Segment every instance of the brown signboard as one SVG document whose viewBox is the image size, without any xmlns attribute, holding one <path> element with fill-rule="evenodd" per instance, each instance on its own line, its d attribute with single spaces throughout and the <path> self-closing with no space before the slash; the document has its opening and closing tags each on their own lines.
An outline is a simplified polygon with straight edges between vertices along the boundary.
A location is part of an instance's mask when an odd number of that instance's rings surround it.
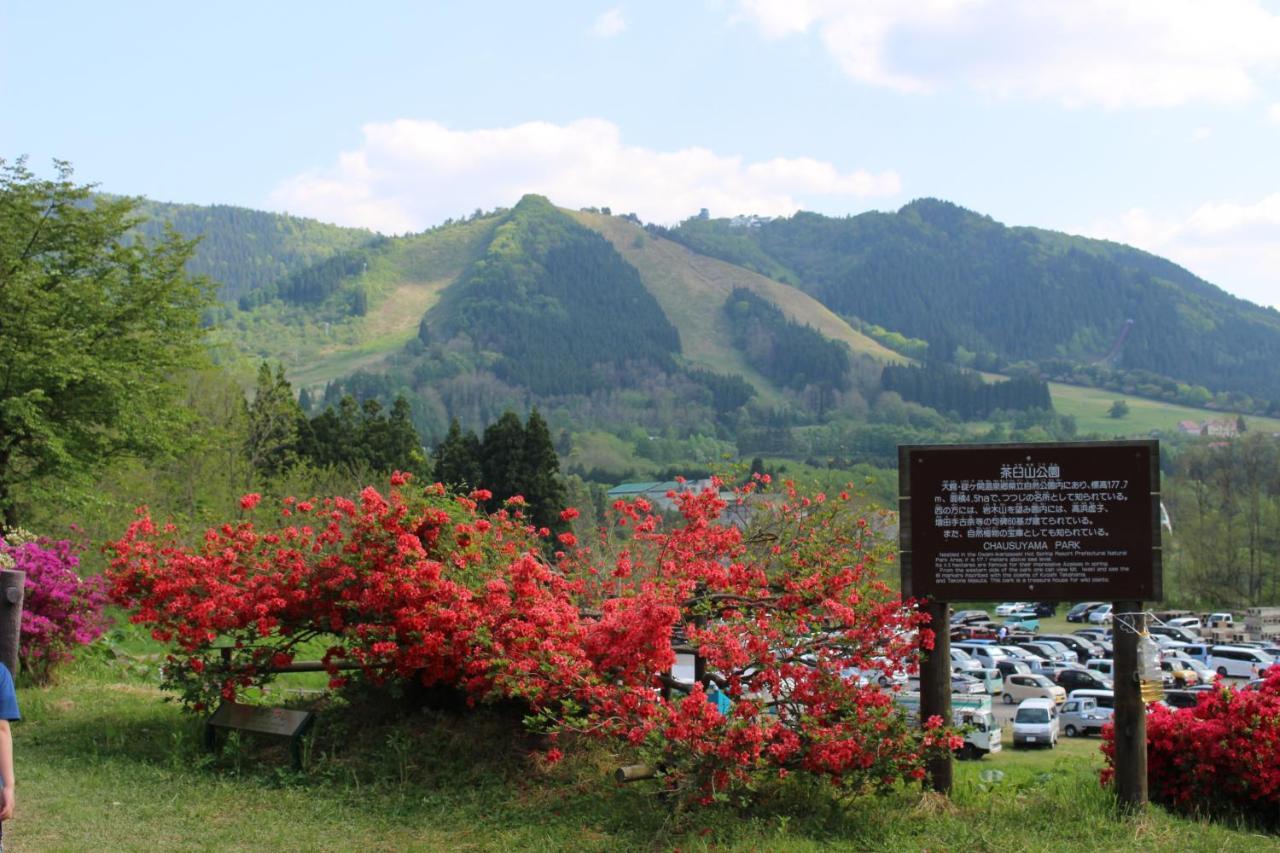
<svg viewBox="0 0 1280 853">
<path fill-rule="evenodd" d="M 1025 600 L 1053 601 L 1162 599 L 1159 524 L 1159 446 L 1156 440 L 1132 441 L 899 447 L 901 572 L 903 595 L 946 601 Z"/>
</svg>

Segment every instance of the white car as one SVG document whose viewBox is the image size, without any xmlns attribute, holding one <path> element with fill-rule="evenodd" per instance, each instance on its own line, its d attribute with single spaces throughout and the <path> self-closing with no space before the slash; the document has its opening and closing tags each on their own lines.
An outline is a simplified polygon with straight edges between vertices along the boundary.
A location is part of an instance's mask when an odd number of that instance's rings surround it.
<svg viewBox="0 0 1280 853">
<path fill-rule="evenodd" d="M 1020 703 L 1015 714 L 1013 724 L 1013 748 L 1025 746 L 1045 746 L 1052 748 L 1056 746 L 1058 735 L 1057 705 L 1053 700 L 1042 698 L 1027 698 Z"/>
<path fill-rule="evenodd" d="M 1027 610 L 1035 611 L 1033 605 L 1027 602 L 1006 602 L 999 605 L 995 609 L 995 615 L 1001 617 L 1006 617 L 1011 615 L 1016 612 Z"/>
<path fill-rule="evenodd" d="M 1013 704 L 1029 698 L 1046 698 L 1059 705 L 1066 701 L 1066 692 L 1064 688 L 1055 684 L 1043 675 L 1035 674 L 1016 674 L 1005 677 L 1003 688 L 1003 700 L 1005 704 Z"/>
<path fill-rule="evenodd" d="M 1095 609 L 1089 613 L 1088 619 L 1091 624 L 1104 625 L 1110 625 L 1112 621 L 1112 610 L 1113 608 L 1111 604 L 1106 604 Z"/>
</svg>

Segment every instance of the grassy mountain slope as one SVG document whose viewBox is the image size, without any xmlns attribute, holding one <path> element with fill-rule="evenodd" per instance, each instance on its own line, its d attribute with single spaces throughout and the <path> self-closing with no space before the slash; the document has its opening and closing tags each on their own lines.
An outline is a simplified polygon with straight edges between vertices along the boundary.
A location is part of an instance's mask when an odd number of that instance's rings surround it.
<svg viewBox="0 0 1280 853">
<path fill-rule="evenodd" d="M 767 394 L 770 383 L 751 368 L 731 340 L 731 331 L 723 310 L 725 301 L 736 286 L 746 288 L 777 305 L 790 320 L 812 326 L 828 338 L 846 343 L 854 354 L 865 354 L 883 362 L 899 362 L 904 359 L 851 327 L 835 313 L 804 292 L 744 268 L 697 253 L 678 243 L 651 235 L 629 220 L 581 211 L 573 216 L 608 239 L 623 257 L 640 272 L 641 279 L 679 331 L 685 360 L 722 373 L 738 373 Z"/>
<path fill-rule="evenodd" d="M 317 385 L 361 369 L 373 368 L 415 336 L 422 316 L 436 304 L 442 294 L 485 249 L 498 219 L 490 216 L 388 241 L 370 260 L 367 268 L 344 286 L 362 288 L 366 294 L 369 308 L 363 317 L 325 307 L 272 304 L 250 312 L 241 312 L 223 327 L 232 346 L 253 358 L 284 362 L 292 381 L 300 385 Z M 339 292 L 332 299 L 341 303 L 346 294 Z"/>
<path fill-rule="evenodd" d="M 999 362 L 1023 360 L 1092 362 L 1107 356 L 1128 319 L 1134 321 L 1118 357 L 1119 367 L 1149 371 L 1217 390 L 1233 390 L 1280 401 L 1280 313 L 1237 299 L 1166 260 L 1117 244 L 1028 228 L 1011 228 L 947 202 L 927 199 L 910 203 L 896 213 L 868 213 L 843 219 L 808 213 L 746 225 L 725 220 L 689 220 L 669 234 L 696 251 L 768 271 L 794 283 L 837 312 L 923 339 L 949 353 L 958 345 Z"/>
<path fill-rule="evenodd" d="M 219 298 L 225 302 L 235 302 L 239 297 L 341 252 L 357 248 L 370 242 L 376 236 L 369 230 L 337 226 L 310 219 L 225 205 L 208 206 L 159 202 L 147 200 L 140 205 L 139 213 L 147 219 L 138 228 L 147 237 L 160 236 L 167 221 L 183 236 L 202 238 L 187 268 L 193 274 L 205 275 L 220 283 Z"/>
</svg>

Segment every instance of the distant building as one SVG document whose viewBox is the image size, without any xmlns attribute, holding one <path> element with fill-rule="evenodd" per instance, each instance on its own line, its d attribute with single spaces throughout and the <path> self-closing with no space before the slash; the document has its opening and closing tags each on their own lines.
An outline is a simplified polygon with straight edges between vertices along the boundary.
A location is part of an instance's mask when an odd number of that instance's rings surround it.
<svg viewBox="0 0 1280 853">
<path fill-rule="evenodd" d="M 1221 420 L 1212 420 L 1206 421 L 1201 432 L 1202 435 L 1215 438 L 1233 438 L 1238 436 L 1238 422 L 1234 419 L 1223 419 Z"/>
<path fill-rule="evenodd" d="M 1200 435 L 1202 427 L 1199 422 L 1191 420 L 1181 420 L 1178 426 L 1179 430 L 1182 434 L 1193 435 Z"/>
</svg>

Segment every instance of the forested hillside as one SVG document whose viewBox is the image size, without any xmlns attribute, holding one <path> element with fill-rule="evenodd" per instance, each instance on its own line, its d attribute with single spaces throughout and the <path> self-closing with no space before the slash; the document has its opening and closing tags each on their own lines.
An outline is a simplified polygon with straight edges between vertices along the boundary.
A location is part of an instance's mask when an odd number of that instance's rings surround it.
<svg viewBox="0 0 1280 853">
<path fill-rule="evenodd" d="M 200 242 L 187 266 L 190 273 L 207 276 L 219 283 L 218 299 L 230 303 L 343 252 L 357 249 L 375 239 L 376 235 L 364 229 L 347 228 L 298 217 L 224 205 L 205 206 L 144 201 L 137 210 L 145 219 L 137 228 L 142 234 L 153 240 L 162 234 L 166 223 L 170 223 L 177 232 L 188 238 L 200 237 Z"/>
<path fill-rule="evenodd" d="M 642 363 L 662 372 L 673 371 L 680 344 L 678 334 L 637 274 L 601 236 L 581 226 L 540 196 L 526 196 L 497 228 L 485 256 L 469 268 L 427 319 L 431 334 L 466 335 L 480 348 L 501 354 L 494 368 L 503 380 L 543 393 L 587 393 L 609 382 L 608 376 L 593 369 L 600 364 Z"/>
<path fill-rule="evenodd" d="M 911 203 L 896 213 L 869 213 L 841 219 L 803 212 L 783 219 L 688 220 L 675 230 L 660 232 L 692 248 L 795 284 L 835 311 L 929 343 L 932 357 L 950 361 L 961 355 L 978 369 L 995 369 L 1017 361 L 1088 363 L 1111 359 L 1118 368 L 1163 375 L 1177 381 L 1280 400 L 1280 314 L 1233 297 L 1170 262 L 1129 247 L 1030 228 L 1012 228 L 949 203 L 928 199 Z M 1129 325 L 1122 346 L 1114 346 Z"/>
</svg>

